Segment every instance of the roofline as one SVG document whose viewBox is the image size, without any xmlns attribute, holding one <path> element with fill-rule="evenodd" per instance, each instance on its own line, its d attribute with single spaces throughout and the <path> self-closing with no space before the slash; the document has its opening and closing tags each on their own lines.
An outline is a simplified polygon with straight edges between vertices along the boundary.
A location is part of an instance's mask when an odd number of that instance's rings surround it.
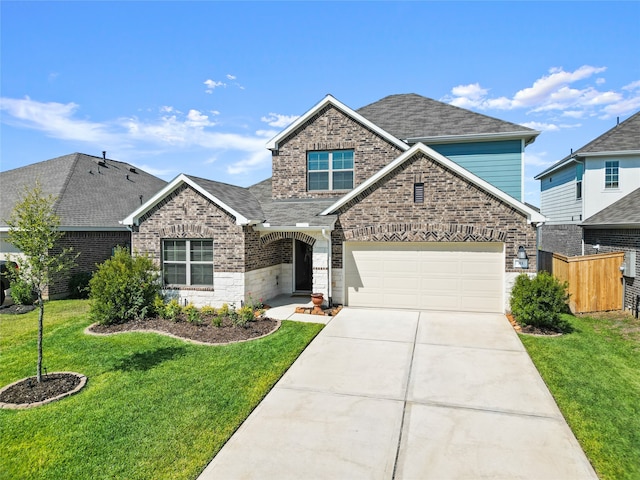
<svg viewBox="0 0 640 480">
<path fill-rule="evenodd" d="M 362 124 L 405 152 L 410 147 L 404 142 L 381 128 L 364 117 L 329 94 L 304 114 L 269 141 L 266 146 L 268 150 L 278 150 L 280 141 L 284 139 L 303 124 L 319 110 L 323 108 L 327 105 L 331 105 L 335 107 Z"/>
<path fill-rule="evenodd" d="M 546 218 L 538 212 L 475 175 L 454 162 L 425 145 L 421 143 L 417 143 L 407 151 L 403 153 L 396 159 L 325 210 L 319 215 L 326 215 L 330 214 L 347 203 L 397 167 L 413 156 L 418 151 L 423 153 L 483 189 L 514 208 L 527 215 L 529 223 L 536 223 L 545 222 Z"/>
<path fill-rule="evenodd" d="M 302 226 L 298 225 L 294 226 L 282 226 L 280 225 L 276 226 L 272 226 L 267 222 L 258 224 L 253 227 L 254 230 L 260 232 L 280 232 L 278 231 L 287 232 L 298 232 L 319 231 L 324 230 L 333 231 L 335 228 L 335 226 L 322 226 L 314 225 Z"/>
<path fill-rule="evenodd" d="M 129 230 L 123 226 L 97 227 L 99 226 L 60 226 L 55 230 L 63 232 L 89 231 L 98 232 L 106 232 L 110 231 L 119 232 Z M 8 232 L 11 228 L 8 226 L 0 226 L 0 232 Z"/>
<path fill-rule="evenodd" d="M 475 140 L 482 141 L 516 139 L 520 140 L 529 138 L 529 141 L 525 142 L 525 146 L 534 142 L 536 138 L 541 132 L 528 130 L 530 131 L 521 131 L 479 134 L 450 135 L 418 137 L 403 139 L 408 143 L 424 143 L 426 144 L 453 143 L 461 141 L 471 141 Z"/>
<path fill-rule="evenodd" d="M 575 161 L 577 162 L 579 158 L 600 157 L 629 156 L 640 156 L 640 150 L 623 150 L 621 151 L 613 151 L 591 152 L 575 152 L 564 160 L 557 164 L 552 166 L 535 176 L 534 179 L 537 180 L 564 167 L 570 163 Z"/>
<path fill-rule="evenodd" d="M 139 218 L 153 208 L 157 203 L 184 183 L 187 184 L 227 212 L 236 218 L 236 225 L 247 225 L 252 222 L 241 214 L 223 202 L 218 198 L 203 188 L 193 180 L 184 174 L 181 174 L 176 177 L 167 185 L 155 195 L 127 217 L 120 222 L 125 225 L 139 225 Z"/>
<path fill-rule="evenodd" d="M 626 229 L 636 229 L 640 228 L 640 222 L 635 223 L 613 223 L 591 224 L 579 224 L 577 225 L 583 228 L 590 228 L 607 229 L 611 228 Z"/>
</svg>

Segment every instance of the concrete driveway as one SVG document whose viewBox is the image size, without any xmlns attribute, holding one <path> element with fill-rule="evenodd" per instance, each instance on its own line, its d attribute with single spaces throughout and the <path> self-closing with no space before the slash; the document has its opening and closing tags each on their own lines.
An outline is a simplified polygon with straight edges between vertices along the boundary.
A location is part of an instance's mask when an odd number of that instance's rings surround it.
<svg viewBox="0 0 640 480">
<path fill-rule="evenodd" d="M 326 326 L 201 474 L 200 479 L 515 479 L 596 479 L 597 477 L 510 324 L 503 315 L 441 312 L 355 309 L 345 308 Z"/>
</svg>

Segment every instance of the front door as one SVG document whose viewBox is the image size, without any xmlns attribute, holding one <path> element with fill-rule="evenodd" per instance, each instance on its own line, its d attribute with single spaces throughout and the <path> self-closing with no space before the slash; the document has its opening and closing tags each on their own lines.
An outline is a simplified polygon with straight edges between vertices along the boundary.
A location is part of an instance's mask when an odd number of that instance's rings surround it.
<svg viewBox="0 0 640 480">
<path fill-rule="evenodd" d="M 312 289 L 312 254 L 313 246 L 298 240 L 294 240 L 294 253 L 295 275 L 295 291 L 300 292 L 310 292 Z"/>
</svg>

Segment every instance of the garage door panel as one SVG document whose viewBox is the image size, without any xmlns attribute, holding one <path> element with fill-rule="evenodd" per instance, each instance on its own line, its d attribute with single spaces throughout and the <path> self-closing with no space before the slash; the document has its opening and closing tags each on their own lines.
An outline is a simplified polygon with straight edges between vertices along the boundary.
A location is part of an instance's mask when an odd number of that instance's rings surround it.
<svg viewBox="0 0 640 480">
<path fill-rule="evenodd" d="M 345 276 L 346 300 L 348 305 L 357 306 L 499 312 L 503 311 L 503 293 L 504 264 L 503 243 L 418 243 L 346 242 L 345 247 Z"/>
</svg>

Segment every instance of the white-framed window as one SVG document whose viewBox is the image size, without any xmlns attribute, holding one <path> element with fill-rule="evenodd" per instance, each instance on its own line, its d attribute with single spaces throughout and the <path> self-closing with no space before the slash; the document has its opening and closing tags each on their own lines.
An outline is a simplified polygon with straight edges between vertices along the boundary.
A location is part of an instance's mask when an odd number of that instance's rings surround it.
<svg viewBox="0 0 640 480">
<path fill-rule="evenodd" d="M 354 188 L 354 164 L 353 160 L 354 154 L 353 150 L 337 150 L 333 151 L 315 151 L 307 153 L 307 190 L 309 191 L 349 190 Z"/>
<path fill-rule="evenodd" d="M 163 281 L 165 285 L 209 286 L 213 286 L 213 239 L 166 239 L 162 241 L 163 257 Z"/>
<path fill-rule="evenodd" d="M 605 189 L 615 189 L 619 188 L 619 161 L 605 161 Z"/>
</svg>

